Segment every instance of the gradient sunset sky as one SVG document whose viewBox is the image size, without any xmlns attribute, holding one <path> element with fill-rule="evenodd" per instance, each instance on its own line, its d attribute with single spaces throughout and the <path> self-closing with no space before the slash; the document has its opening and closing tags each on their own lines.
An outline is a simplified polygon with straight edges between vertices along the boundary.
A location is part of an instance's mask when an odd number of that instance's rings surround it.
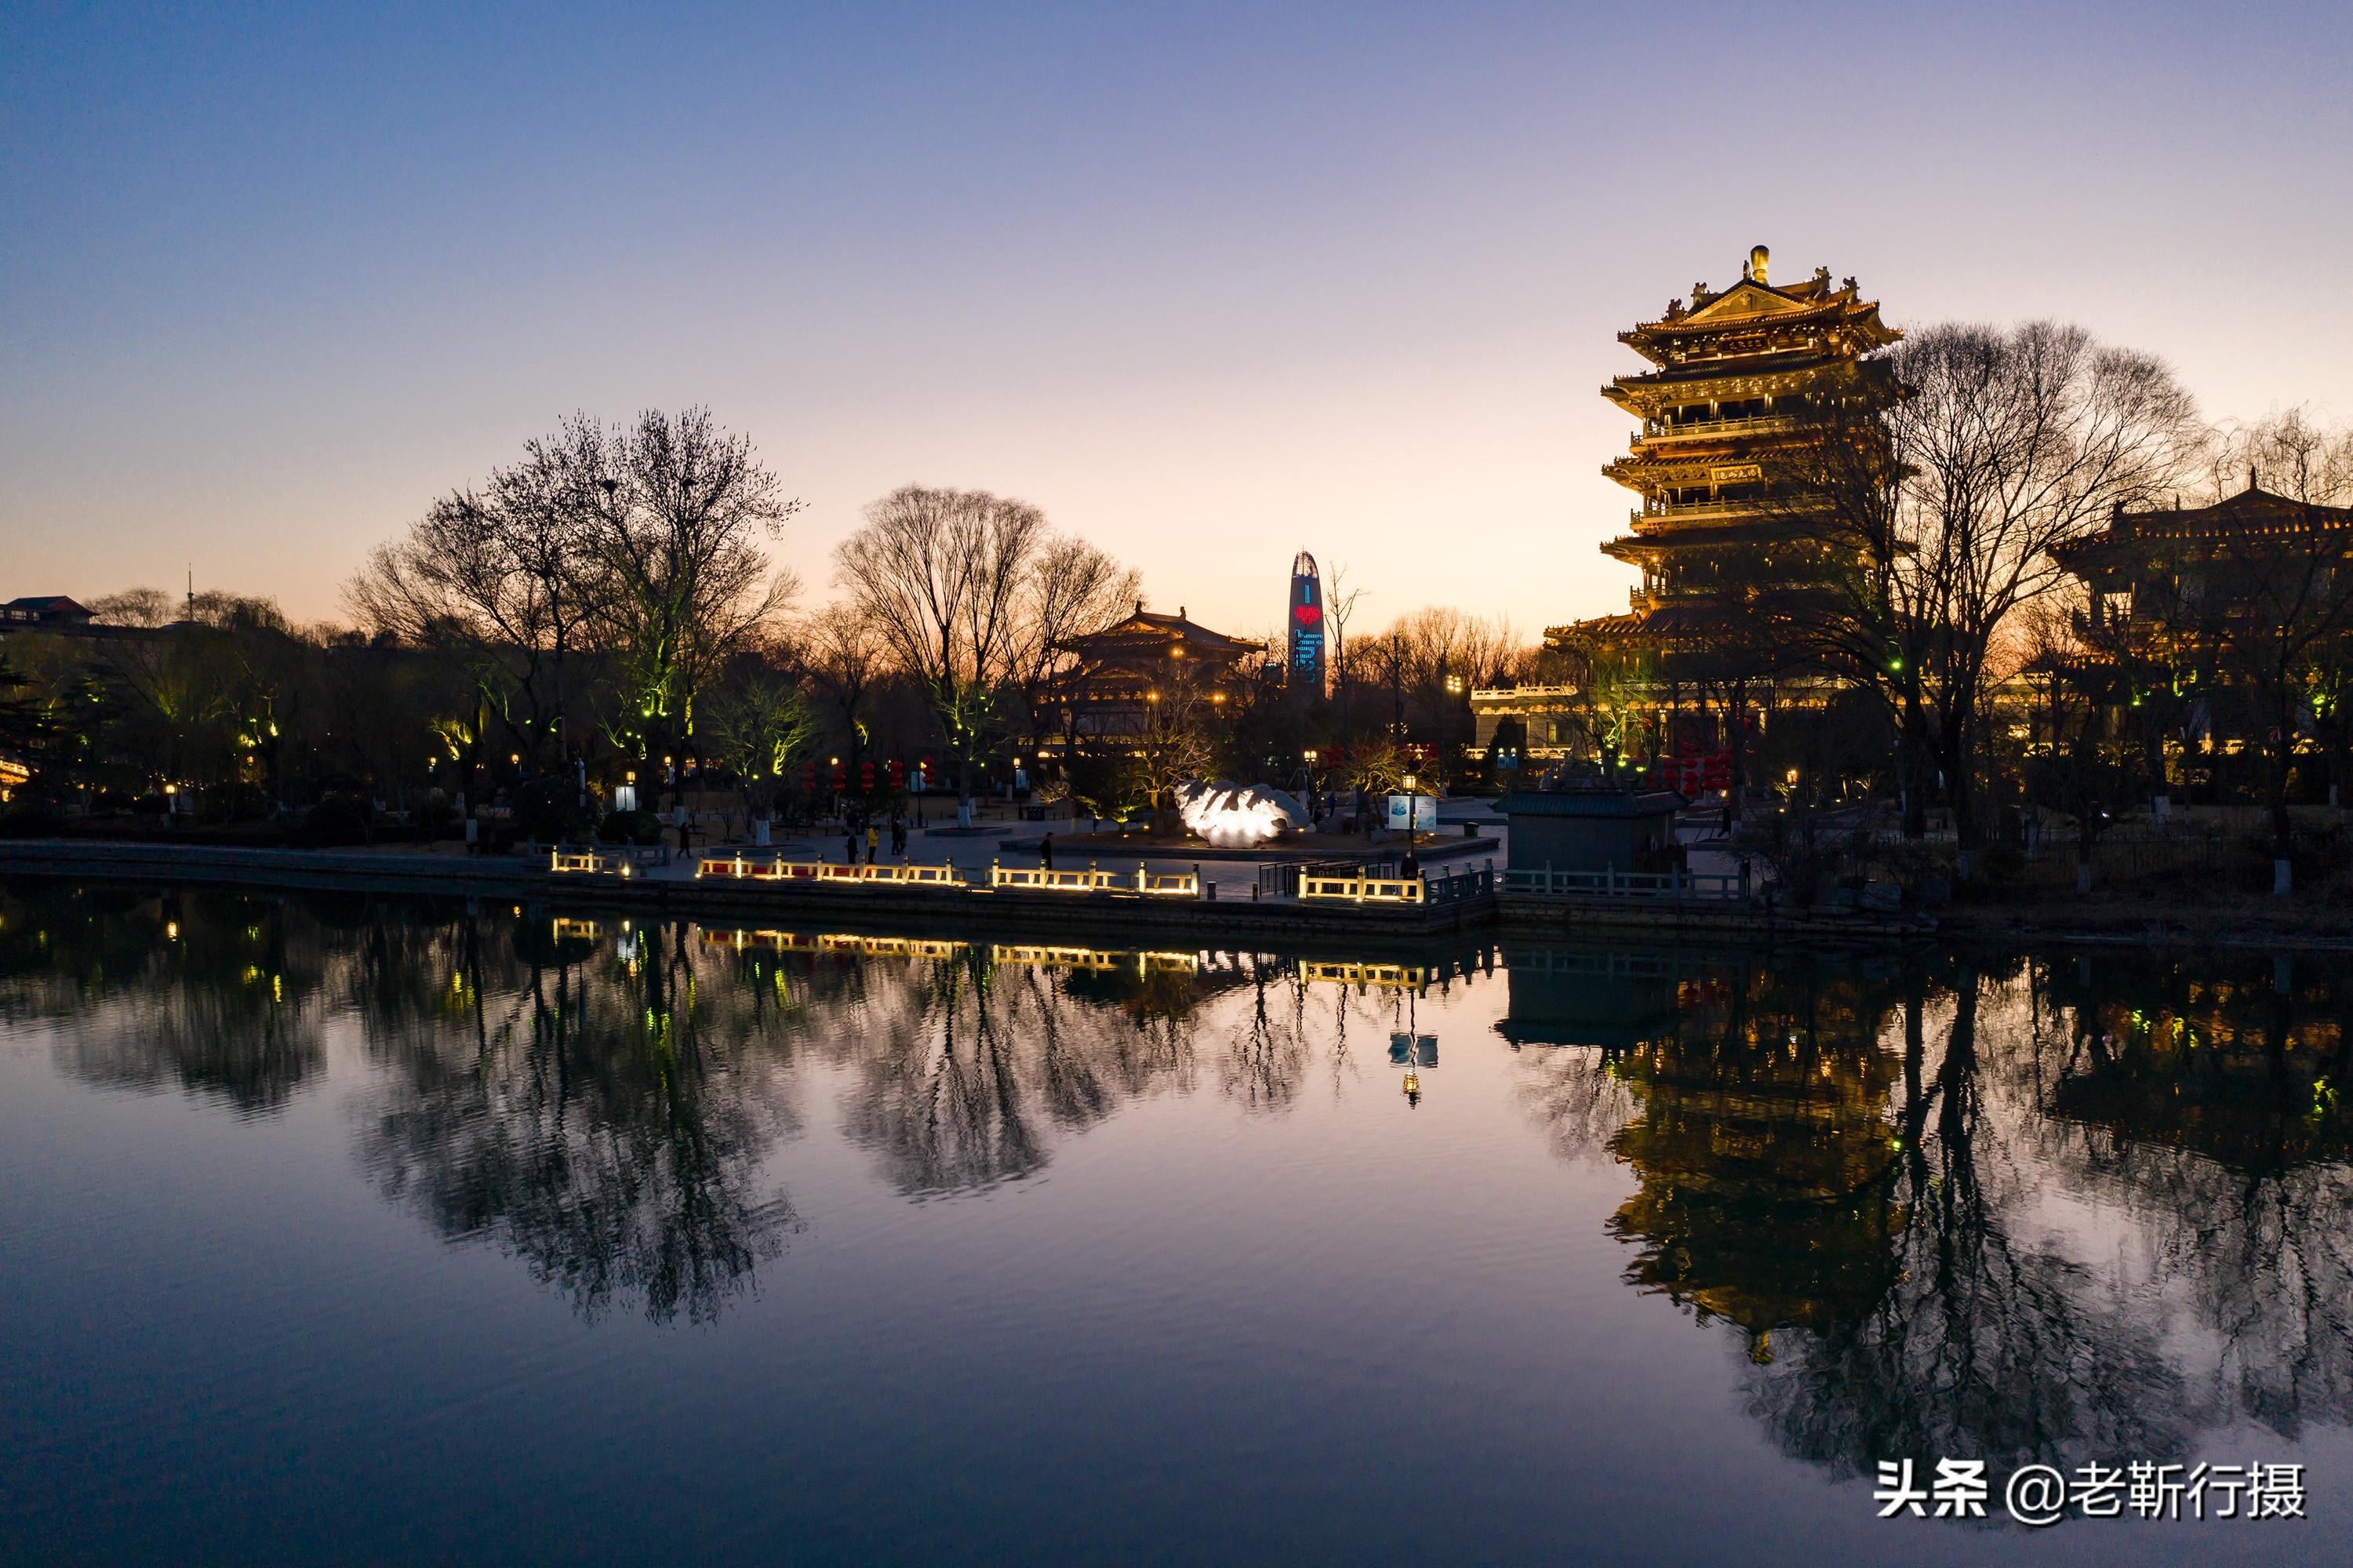
<svg viewBox="0 0 2353 1568">
<path fill-rule="evenodd" d="M 1597 555 L 1631 499 L 1597 472 L 1630 430 L 1597 388 L 1639 363 L 1613 334 L 1768 243 L 1777 280 L 1853 273 L 1895 324 L 2054 315 L 2170 359 L 2210 414 L 2253 416 L 2292 403 L 2353 419 L 2353 4 L 2078 5 L 1486 5 L 480 7 L 206 6 L 182 13 L 10 5 L 0 49 L 0 597 L 184 583 L 275 596 L 299 620 L 339 615 L 339 588 L 372 546 L 576 408 L 607 417 L 699 402 L 745 431 L 809 508 L 777 552 L 824 596 L 830 548 L 871 498 L 908 481 L 1017 493 L 1142 568 L 1153 602 L 1240 634 L 1278 625 L 1293 552 L 1345 562 L 1366 590 L 1360 628 L 1430 602 L 1510 616 L 1521 630 L 1622 608 L 1632 572 Z"/>
</svg>

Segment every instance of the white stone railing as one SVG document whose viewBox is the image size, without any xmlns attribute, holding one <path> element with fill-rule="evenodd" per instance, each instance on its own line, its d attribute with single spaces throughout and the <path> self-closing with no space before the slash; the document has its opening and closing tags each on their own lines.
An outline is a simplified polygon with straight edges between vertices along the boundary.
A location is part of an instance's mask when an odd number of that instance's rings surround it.
<svg viewBox="0 0 2353 1568">
<path fill-rule="evenodd" d="M 1502 873 L 1504 893 L 1554 896 L 1613 897 L 1687 900 L 1736 900 L 1746 897 L 1747 888 L 1740 875 L 1686 872 L 1641 873 L 1556 871 L 1549 867 L 1507 870 Z"/>
<path fill-rule="evenodd" d="M 1300 897 L 1306 901 L 1366 903 L 1422 904 L 1427 892 L 1421 878 L 1388 878 L 1360 875 L 1303 874 L 1300 882 Z"/>
</svg>

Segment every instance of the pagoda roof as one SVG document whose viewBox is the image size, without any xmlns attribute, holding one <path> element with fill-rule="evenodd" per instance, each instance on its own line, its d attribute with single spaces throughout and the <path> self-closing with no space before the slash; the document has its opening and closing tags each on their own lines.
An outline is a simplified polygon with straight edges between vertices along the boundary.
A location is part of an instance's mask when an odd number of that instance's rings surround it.
<svg viewBox="0 0 2353 1568">
<path fill-rule="evenodd" d="M 1174 615 L 1145 610 L 1140 601 L 1132 614 L 1098 631 L 1065 640 L 1059 645 L 1092 662 L 1112 660 L 1141 652 L 1159 652 L 1173 643 L 1181 644 L 1190 655 L 1226 662 L 1263 651 L 1259 644 L 1221 634 L 1190 620 L 1182 608 Z"/>
<path fill-rule="evenodd" d="M 1799 283 L 1779 288 L 1750 275 L 1720 292 L 1695 291 L 1689 309 L 1677 301 L 1664 316 L 1620 334 L 1620 340 L 1659 365 L 1679 357 L 1692 342 L 1726 334 L 1753 332 L 1760 327 L 1825 329 L 1857 352 L 1894 343 L 1903 334 L 1880 321 L 1878 302 L 1862 300 L 1852 278 L 1832 290 L 1825 269 Z"/>
<path fill-rule="evenodd" d="M 1639 416 L 1651 416 L 1662 408 L 1693 401 L 1785 394 L 1817 389 L 1831 379 L 1841 382 L 1881 372 L 1849 356 L 1826 354 L 1820 350 L 1788 350 L 1733 357 L 1679 362 L 1653 370 L 1617 376 L 1599 389 L 1603 397 Z"/>
<path fill-rule="evenodd" d="M 2353 530 L 2353 509 L 2305 503 L 2259 488 L 2251 476 L 2247 489 L 2205 507 L 2156 509 L 2140 512 L 2116 511 L 2105 531 L 2060 546 L 2056 553 L 2070 564 L 2091 564 L 2102 556 L 2126 552 L 2136 545 L 2166 542 L 2187 543 Z"/>
<path fill-rule="evenodd" d="M 1545 629 L 1544 635 L 1547 641 L 1558 644 L 1594 641 L 1608 641 L 1630 635 L 1638 627 L 1641 618 L 1630 612 L 1590 619 Z"/>
</svg>

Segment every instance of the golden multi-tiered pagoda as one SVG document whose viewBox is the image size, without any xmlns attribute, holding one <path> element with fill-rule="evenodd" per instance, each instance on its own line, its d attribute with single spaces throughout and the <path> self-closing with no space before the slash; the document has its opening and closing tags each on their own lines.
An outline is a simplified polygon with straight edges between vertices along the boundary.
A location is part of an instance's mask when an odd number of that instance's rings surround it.
<svg viewBox="0 0 2353 1568">
<path fill-rule="evenodd" d="M 1834 289 L 1826 267 L 1797 284 L 1775 287 L 1767 279 L 1768 250 L 1756 246 L 1738 282 L 1720 291 L 1695 283 L 1689 301 L 1672 301 L 1663 317 L 1618 335 L 1656 368 L 1614 378 L 1602 394 L 1642 420 L 1628 451 L 1602 471 L 1641 496 L 1629 533 L 1602 546 L 1604 552 L 1642 569 L 1630 617 L 1612 618 L 1606 634 L 1642 644 L 1655 657 L 1722 649 L 1725 638 L 1754 634 L 1761 605 L 1790 613 L 1833 567 L 1828 546 L 1807 536 L 1803 477 L 1828 406 L 1886 385 L 1861 360 L 1902 335 L 1880 321 L 1878 303 L 1862 300 L 1852 277 Z"/>
</svg>

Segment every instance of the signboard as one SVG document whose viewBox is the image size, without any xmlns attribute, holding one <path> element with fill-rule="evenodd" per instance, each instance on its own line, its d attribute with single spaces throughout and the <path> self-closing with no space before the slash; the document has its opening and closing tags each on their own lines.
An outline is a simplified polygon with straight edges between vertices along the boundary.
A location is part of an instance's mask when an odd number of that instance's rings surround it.
<svg viewBox="0 0 2353 1568">
<path fill-rule="evenodd" d="M 1431 832 L 1437 827 L 1437 801 L 1434 797 L 1424 795 L 1392 794 L 1388 797 L 1387 826 L 1393 832 Z"/>
<path fill-rule="evenodd" d="M 1746 464 L 1711 468 L 1710 472 L 1711 481 L 1719 483 L 1756 481 L 1762 479 L 1761 465 Z"/>
</svg>

